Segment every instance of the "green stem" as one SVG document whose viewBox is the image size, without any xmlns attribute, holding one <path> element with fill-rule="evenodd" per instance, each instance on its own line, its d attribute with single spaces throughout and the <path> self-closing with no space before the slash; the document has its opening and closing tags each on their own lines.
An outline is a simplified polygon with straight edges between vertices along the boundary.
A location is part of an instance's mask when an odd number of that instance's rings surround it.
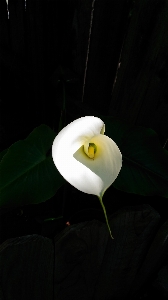
<svg viewBox="0 0 168 300">
<path fill-rule="evenodd" d="M 98 195 L 98 197 L 100 201 L 100 203 L 103 209 L 106 221 L 106 223 L 108 227 L 111 238 L 114 239 L 112 235 L 108 220 L 105 207 L 102 200 L 102 197 L 99 197 Z"/>
</svg>

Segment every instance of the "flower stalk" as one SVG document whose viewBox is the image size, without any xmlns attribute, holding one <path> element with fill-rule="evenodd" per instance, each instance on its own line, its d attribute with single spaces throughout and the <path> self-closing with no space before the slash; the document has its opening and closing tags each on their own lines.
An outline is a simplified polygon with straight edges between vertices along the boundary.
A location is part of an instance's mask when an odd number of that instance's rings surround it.
<svg viewBox="0 0 168 300">
<path fill-rule="evenodd" d="M 103 209 L 106 221 L 107 227 L 108 227 L 111 238 L 114 239 L 114 237 L 112 235 L 110 226 L 108 220 L 105 207 L 102 200 L 102 199 L 103 198 L 98 196 L 100 203 Z"/>
</svg>

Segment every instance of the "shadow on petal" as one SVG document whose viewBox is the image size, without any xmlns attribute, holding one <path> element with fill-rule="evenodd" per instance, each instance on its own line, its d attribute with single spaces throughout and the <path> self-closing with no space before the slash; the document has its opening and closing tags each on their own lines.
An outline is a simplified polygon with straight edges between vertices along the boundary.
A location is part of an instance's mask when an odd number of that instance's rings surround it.
<svg viewBox="0 0 168 300">
<path fill-rule="evenodd" d="M 75 159 L 86 167 L 90 169 L 91 171 L 95 173 L 93 170 L 95 161 L 95 159 L 93 159 L 89 158 L 85 152 L 84 151 L 84 146 L 82 145 L 73 155 L 73 156 Z"/>
</svg>

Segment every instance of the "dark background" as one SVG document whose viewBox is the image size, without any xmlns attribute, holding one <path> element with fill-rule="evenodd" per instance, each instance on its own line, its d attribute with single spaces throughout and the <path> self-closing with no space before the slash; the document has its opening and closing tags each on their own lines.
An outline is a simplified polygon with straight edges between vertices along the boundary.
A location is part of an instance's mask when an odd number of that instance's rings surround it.
<svg viewBox="0 0 168 300">
<path fill-rule="evenodd" d="M 2 22 L 0 44 L 1 68 L 1 112 L 0 145 L 2 151 L 18 140 L 23 139 L 37 126 L 43 123 L 49 126 L 57 132 L 62 106 L 64 88 L 66 103 L 66 124 L 81 116 L 101 114 L 116 116 L 132 124 L 152 128 L 157 132 L 161 145 L 167 149 L 168 129 L 168 40 L 167 25 L 168 2 L 163 0 L 133 1 L 119 0 L 115 1 L 103 0 L 92 1 L 88 0 L 46 0 L 8 1 L 8 11 L 5 0 L 0 3 L 1 18 Z M 6 228 L 1 235 L 1 242 L 7 238 L 25 234 L 38 233 L 51 236 L 65 227 L 68 220 L 71 224 L 95 218 L 104 221 L 104 216 L 96 196 L 83 194 L 66 183 L 53 198 L 42 204 L 23 207 L 6 211 L 2 218 L 3 228 Z M 109 214 L 124 206 L 148 203 L 162 215 L 162 222 L 166 219 L 165 206 L 165 199 L 161 197 L 146 197 L 130 194 L 126 194 L 111 187 L 104 194 L 104 203 Z M 64 219 L 57 220 L 55 225 L 51 224 L 43 226 L 43 220 L 47 215 L 55 217 L 62 214 Z"/>
<path fill-rule="evenodd" d="M 23 139 L 36 127 L 43 123 L 58 132 L 59 120 L 62 111 L 63 94 L 65 91 L 66 107 L 66 124 L 82 116 L 99 114 L 115 116 L 132 124 L 151 128 L 157 132 L 162 147 L 168 150 L 168 17 L 168 0 L 162 0 L 72 0 L 8 0 L 8 10 L 5 0 L 0 0 L 0 17 L 1 21 L 0 34 L 0 152 L 18 140 Z M 47 237 L 52 238 L 67 226 L 67 222 L 73 224 L 95 219 L 105 222 L 103 211 L 96 196 L 84 194 L 66 183 L 56 194 L 52 199 L 40 204 L 8 209 L 1 208 L 0 244 L 9 238 L 37 233 Z M 115 189 L 111 186 L 104 195 L 104 202 L 108 215 L 125 206 L 134 206 L 148 203 L 160 213 L 161 217 L 160 225 L 164 223 L 167 217 L 166 199 L 159 197 L 146 197 L 138 195 L 124 193 Z M 149 284 L 147 288 L 138 299 L 150 299 L 158 294 Z M 46 222 L 44 220 L 51 217 L 55 220 Z"/>
</svg>

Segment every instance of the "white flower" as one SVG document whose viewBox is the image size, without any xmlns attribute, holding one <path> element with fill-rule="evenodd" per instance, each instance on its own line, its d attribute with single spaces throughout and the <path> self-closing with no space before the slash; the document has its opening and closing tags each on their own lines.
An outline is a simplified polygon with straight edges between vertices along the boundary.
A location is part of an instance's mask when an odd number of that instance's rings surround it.
<svg viewBox="0 0 168 300">
<path fill-rule="evenodd" d="M 85 193 L 97 195 L 101 202 L 104 193 L 107 189 L 116 179 L 122 167 L 122 155 L 116 143 L 110 138 L 104 134 L 105 130 L 105 126 L 102 120 L 93 116 L 85 116 L 87 117 L 82 117 L 72 122 L 60 131 L 53 142 L 52 151 L 52 156 L 56 167 L 63 177 L 72 185 L 79 190 Z"/>
</svg>

